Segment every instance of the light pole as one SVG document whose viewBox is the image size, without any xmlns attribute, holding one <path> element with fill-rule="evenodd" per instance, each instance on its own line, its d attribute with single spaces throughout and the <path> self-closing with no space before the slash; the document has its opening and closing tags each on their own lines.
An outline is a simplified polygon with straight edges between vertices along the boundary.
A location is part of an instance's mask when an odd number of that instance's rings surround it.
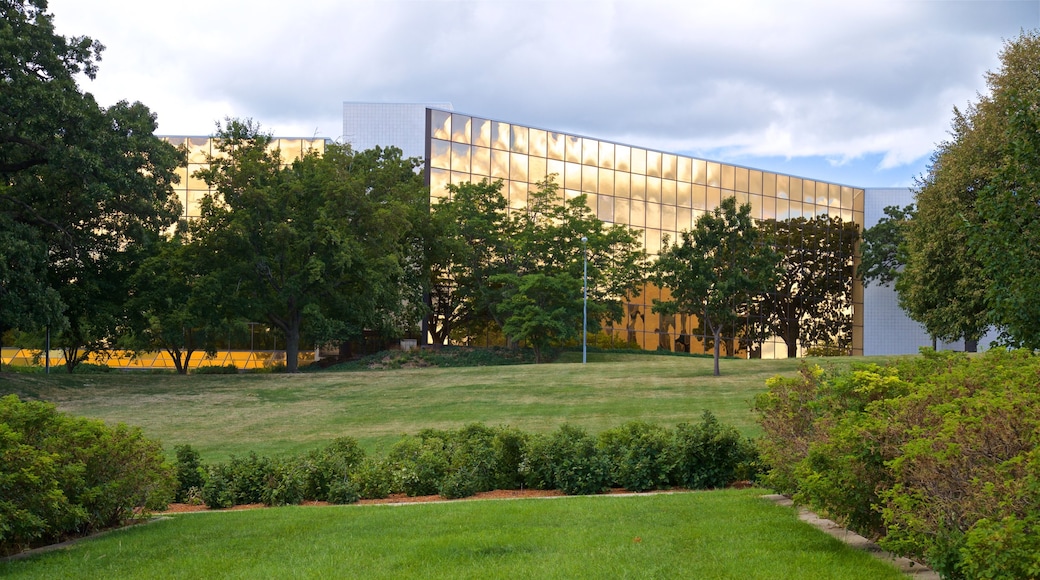
<svg viewBox="0 0 1040 580">
<path fill-rule="evenodd" d="M 588 238 L 584 235 L 581 239 L 583 246 L 583 324 L 582 357 L 582 364 L 586 364 L 587 360 L 587 293 L 588 289 L 587 278 L 587 246 Z"/>
</svg>

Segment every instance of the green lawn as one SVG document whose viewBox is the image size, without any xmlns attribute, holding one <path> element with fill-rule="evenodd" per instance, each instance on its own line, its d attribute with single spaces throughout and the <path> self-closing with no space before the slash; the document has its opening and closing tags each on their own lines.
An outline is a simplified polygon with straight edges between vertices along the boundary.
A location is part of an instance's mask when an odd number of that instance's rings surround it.
<svg viewBox="0 0 1040 580">
<path fill-rule="evenodd" d="M 628 497 L 605 496 L 531 500 L 460 502 L 395 506 L 292 507 L 242 512 L 187 514 L 149 525 L 124 530 L 25 560 L 0 564 L 0 577 L 13 578 L 592 578 L 874 579 L 903 578 L 895 569 L 798 521 L 793 511 L 759 498 L 760 490 L 726 491 Z"/>
<path fill-rule="evenodd" d="M 254 451 L 268 455 L 309 450 L 340 436 L 355 436 L 367 451 L 380 453 L 406 433 L 414 433 L 425 427 L 454 428 L 477 420 L 491 425 L 506 424 L 534 432 L 551 430 L 567 421 L 597 432 L 636 418 L 672 427 L 679 422 L 698 420 L 706 408 L 750 437 L 759 433 L 750 404 L 769 376 L 796 373 L 798 360 L 722 360 L 722 377 L 712 377 L 712 359 L 672 356 L 591 354 L 587 365 L 571 362 L 537 365 L 286 374 L 201 375 L 184 376 L 118 372 L 102 374 L 0 374 L 0 392 L 52 401 L 68 413 L 141 426 L 148 436 L 161 440 L 169 451 L 175 444 L 192 444 L 208 462 Z M 565 357 L 578 358 L 581 353 L 567 353 Z"/>
</svg>

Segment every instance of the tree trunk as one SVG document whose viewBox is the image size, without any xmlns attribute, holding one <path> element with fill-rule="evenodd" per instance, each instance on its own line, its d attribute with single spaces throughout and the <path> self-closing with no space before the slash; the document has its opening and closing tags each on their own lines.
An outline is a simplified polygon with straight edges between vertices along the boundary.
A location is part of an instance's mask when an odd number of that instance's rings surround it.
<svg viewBox="0 0 1040 580">
<path fill-rule="evenodd" d="M 286 372 L 295 374 L 298 370 L 298 359 L 300 336 L 300 329 L 302 317 L 300 313 L 296 312 L 290 315 L 286 331 Z"/>
<path fill-rule="evenodd" d="M 721 325 L 717 330 L 713 330 L 714 340 L 714 376 L 720 376 L 720 361 L 721 339 Z"/>
<path fill-rule="evenodd" d="M 974 353 L 978 352 L 978 339 L 969 339 L 965 338 L 965 352 Z"/>
<path fill-rule="evenodd" d="M 800 325 L 797 319 L 793 318 L 788 320 L 787 328 L 783 339 L 787 347 L 787 358 L 797 358 L 798 334 L 799 336 Z"/>
</svg>

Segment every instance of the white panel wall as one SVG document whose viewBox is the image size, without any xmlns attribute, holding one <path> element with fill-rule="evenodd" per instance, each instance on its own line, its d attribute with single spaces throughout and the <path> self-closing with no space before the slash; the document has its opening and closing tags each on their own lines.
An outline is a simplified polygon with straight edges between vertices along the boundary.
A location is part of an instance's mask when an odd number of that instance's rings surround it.
<svg viewBox="0 0 1040 580">
<path fill-rule="evenodd" d="M 348 143 L 357 151 L 369 149 L 377 145 L 384 147 L 395 146 L 401 149 L 406 157 L 425 157 L 425 111 L 427 107 L 452 111 L 452 103 L 393 103 L 343 102 L 343 140 Z"/>
</svg>

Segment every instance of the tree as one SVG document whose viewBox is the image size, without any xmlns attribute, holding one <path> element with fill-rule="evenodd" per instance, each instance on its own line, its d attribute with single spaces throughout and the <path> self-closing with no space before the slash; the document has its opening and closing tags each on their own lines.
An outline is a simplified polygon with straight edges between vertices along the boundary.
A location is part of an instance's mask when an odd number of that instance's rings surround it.
<svg viewBox="0 0 1040 580">
<path fill-rule="evenodd" d="M 1040 88 L 1040 32 L 1031 31 L 1006 44 L 1001 52 L 1001 70 L 986 77 L 992 95 L 980 99 L 972 114 L 971 134 L 963 137 L 965 147 L 975 140 L 985 138 L 987 143 L 993 143 L 998 155 L 985 159 L 986 179 L 980 186 L 975 208 L 978 215 L 960 221 L 965 227 L 977 261 L 979 278 L 986 282 L 981 293 L 991 321 L 1001 330 L 1003 341 L 1011 345 L 1033 349 L 1040 348 L 1040 206 Z"/>
<path fill-rule="evenodd" d="M 855 244 L 859 236 L 857 224 L 842 221 L 839 217 L 817 216 L 813 218 L 802 217 L 779 221 L 767 220 L 759 224 L 781 256 L 780 274 L 775 289 L 753 303 L 751 321 L 761 321 L 769 333 L 784 339 L 790 358 L 797 357 L 799 342 L 804 345 L 824 344 L 846 349 L 851 348 L 852 330 L 852 291 Z"/>
<path fill-rule="evenodd" d="M 542 362 L 542 353 L 554 343 L 575 339 L 580 336 L 583 316 L 583 281 L 566 273 L 548 274 L 532 273 L 527 275 L 505 274 L 493 276 L 491 281 L 502 285 L 505 290 L 505 297 L 496 307 L 498 314 L 504 319 L 503 332 L 514 341 L 524 341 L 534 349 L 536 363 Z M 602 310 L 597 303 L 593 303 L 594 318 Z"/>
<path fill-rule="evenodd" d="M 140 255 L 140 247 L 173 223 L 179 207 L 172 191 L 173 171 L 181 161 L 176 149 L 154 136 L 155 118 L 143 104 L 121 102 L 107 109 L 98 106 L 91 94 L 81 92 L 75 78 L 79 73 L 93 79 L 103 46 L 87 37 L 67 38 L 56 34 L 44 0 L 0 1 L 3 17 L 0 29 L 0 203 L 5 241 L 24 258 L 8 262 L 8 275 L 22 282 L 7 288 L 10 307 L 1 312 L 0 327 L 48 324 L 60 332 L 56 340 L 65 352 L 69 371 L 91 352 L 110 344 L 121 314 L 121 302 L 126 295 L 126 279 Z"/>
<path fill-rule="evenodd" d="M 738 209 L 735 198 L 727 198 L 715 209 L 699 217 L 693 230 L 682 231 L 674 244 L 665 243 L 654 269 L 655 282 L 670 292 L 670 300 L 654 300 L 653 312 L 697 314 L 712 334 L 714 349 L 714 376 L 720 376 L 719 361 L 723 329 L 736 323 L 741 311 L 756 297 L 768 292 L 776 282 L 780 257 L 770 248 L 750 217 L 751 205 L 745 204 Z"/>
<path fill-rule="evenodd" d="M 906 262 L 906 230 L 909 221 L 913 219 L 915 209 L 912 204 L 905 207 L 888 206 L 883 209 L 884 216 L 873 226 L 864 231 L 861 247 L 861 260 L 857 272 L 865 287 L 874 281 L 886 286 L 897 280 Z"/>
<path fill-rule="evenodd" d="M 220 279 L 229 292 L 223 309 L 254 319 L 264 319 L 285 335 L 287 371 L 296 372 L 302 331 L 309 329 L 310 337 L 321 343 L 333 340 L 344 341 L 359 338 L 366 329 L 391 334 L 404 306 L 402 287 L 409 232 L 415 212 L 425 208 L 422 178 L 414 171 L 418 161 L 402 158 L 399 149 L 377 149 L 356 153 L 347 146 L 329 144 L 322 156 L 312 151 L 283 169 L 278 151 L 270 147 L 272 138 L 251 121 L 229 120 L 217 130 L 220 155 L 211 158 L 209 167 L 198 173 L 216 192 L 201 202 L 201 218 L 191 225 L 194 242 L 199 246 L 204 262 L 214 267 L 207 275 Z"/>
</svg>

